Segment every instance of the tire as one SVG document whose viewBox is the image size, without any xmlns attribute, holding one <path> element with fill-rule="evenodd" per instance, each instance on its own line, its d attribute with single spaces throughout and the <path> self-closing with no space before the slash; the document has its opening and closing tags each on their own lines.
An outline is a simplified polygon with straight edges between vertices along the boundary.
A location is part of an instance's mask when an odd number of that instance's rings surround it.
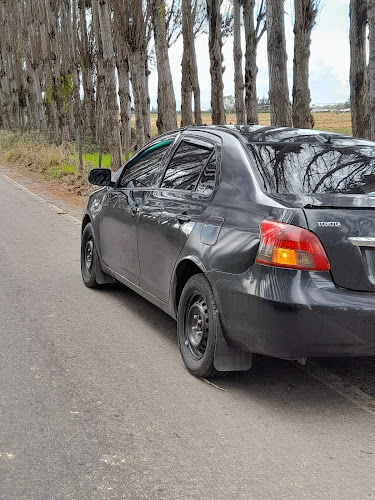
<svg viewBox="0 0 375 500">
<path fill-rule="evenodd" d="M 81 241 L 81 272 L 83 281 L 85 285 L 89 288 L 97 288 L 100 286 L 97 281 L 97 274 L 100 267 L 97 253 L 94 242 L 92 225 L 90 223 L 85 226 L 82 236 Z"/>
<path fill-rule="evenodd" d="M 214 296 L 209 282 L 203 274 L 196 274 L 189 279 L 182 292 L 178 308 L 177 321 L 177 333 L 179 346 L 182 358 L 189 372 L 198 377 L 208 377 L 223 376 L 227 372 L 220 372 L 215 369 L 214 364 L 214 355 L 219 318 L 217 312 L 217 308 Z"/>
</svg>

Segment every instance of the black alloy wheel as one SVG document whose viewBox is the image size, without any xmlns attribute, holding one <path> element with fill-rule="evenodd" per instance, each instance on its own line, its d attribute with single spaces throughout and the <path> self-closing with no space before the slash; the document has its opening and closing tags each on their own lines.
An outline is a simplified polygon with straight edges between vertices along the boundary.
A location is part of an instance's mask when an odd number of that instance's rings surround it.
<svg viewBox="0 0 375 500">
<path fill-rule="evenodd" d="M 178 309 L 177 328 L 179 347 L 184 362 L 187 368 L 193 375 L 201 377 L 212 377 L 225 374 L 216 370 L 214 366 L 214 354 L 215 348 L 218 317 L 216 304 L 211 286 L 206 277 L 202 274 L 197 274 L 190 278 L 183 289 L 180 300 Z"/>
<path fill-rule="evenodd" d="M 95 247 L 92 228 L 90 223 L 85 226 L 82 236 L 81 243 L 81 272 L 84 283 L 87 287 L 92 288 L 97 288 L 99 285 L 96 280 L 96 276 L 99 265 L 97 253 Z"/>
</svg>

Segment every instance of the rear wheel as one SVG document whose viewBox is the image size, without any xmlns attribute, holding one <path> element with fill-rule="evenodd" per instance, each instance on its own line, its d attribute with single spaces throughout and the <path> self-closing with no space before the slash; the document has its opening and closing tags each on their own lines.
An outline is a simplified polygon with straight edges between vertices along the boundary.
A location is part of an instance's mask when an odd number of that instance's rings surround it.
<svg viewBox="0 0 375 500">
<path fill-rule="evenodd" d="M 97 281 L 97 273 L 100 268 L 96 249 L 93 236 L 93 232 L 91 222 L 85 226 L 82 236 L 81 243 L 81 272 L 83 281 L 86 286 L 90 288 L 96 288 L 100 286 Z"/>
<path fill-rule="evenodd" d="M 226 372 L 218 372 L 214 366 L 214 358 L 218 317 L 216 304 L 211 287 L 206 277 L 202 274 L 197 274 L 190 278 L 183 289 L 180 300 L 178 310 L 177 327 L 179 347 L 184 362 L 187 368 L 193 375 L 201 377 L 210 377 L 222 375 Z"/>
</svg>

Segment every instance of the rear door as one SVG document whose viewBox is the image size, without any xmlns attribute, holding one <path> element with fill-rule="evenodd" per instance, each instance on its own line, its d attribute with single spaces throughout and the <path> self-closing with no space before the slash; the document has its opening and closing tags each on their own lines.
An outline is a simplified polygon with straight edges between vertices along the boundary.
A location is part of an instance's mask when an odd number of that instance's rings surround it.
<svg viewBox="0 0 375 500">
<path fill-rule="evenodd" d="M 210 202 L 214 187 L 219 159 L 215 143 L 210 141 L 184 136 L 180 142 L 164 174 L 159 188 L 154 190 L 142 207 L 138 227 L 139 256 L 141 271 L 140 286 L 163 301 L 168 302 L 172 273 L 179 255 L 189 236 L 193 230 L 196 222 L 202 215 Z"/>
</svg>

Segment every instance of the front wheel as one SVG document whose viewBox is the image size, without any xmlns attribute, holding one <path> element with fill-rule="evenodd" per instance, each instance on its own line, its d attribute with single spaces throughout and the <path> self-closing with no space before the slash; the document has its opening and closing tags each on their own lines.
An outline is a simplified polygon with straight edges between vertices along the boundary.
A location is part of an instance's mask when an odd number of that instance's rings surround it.
<svg viewBox="0 0 375 500">
<path fill-rule="evenodd" d="M 215 299 L 210 284 L 207 279 L 203 274 L 198 274 L 191 277 L 186 284 L 182 292 L 178 308 L 177 328 L 179 348 L 184 362 L 187 368 L 193 375 L 201 377 L 214 377 L 226 373 L 217 371 L 214 366 L 214 356 L 216 340 L 216 333 L 219 327 L 218 323 L 219 321 Z"/>
<path fill-rule="evenodd" d="M 97 273 L 99 269 L 99 263 L 97 253 L 94 242 L 92 226 L 90 223 L 85 226 L 82 236 L 81 243 L 81 272 L 83 281 L 86 286 L 90 288 L 95 288 L 99 287 L 97 280 Z"/>
</svg>

